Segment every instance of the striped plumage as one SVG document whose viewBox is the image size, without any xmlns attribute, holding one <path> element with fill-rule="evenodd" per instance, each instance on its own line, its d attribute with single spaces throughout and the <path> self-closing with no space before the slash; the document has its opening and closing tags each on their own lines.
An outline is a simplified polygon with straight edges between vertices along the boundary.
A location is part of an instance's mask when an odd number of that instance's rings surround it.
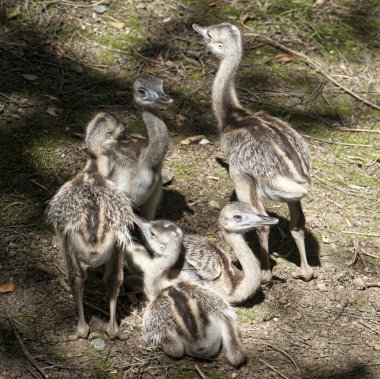
<svg viewBox="0 0 380 379">
<path fill-rule="evenodd" d="M 73 178 L 61 187 L 49 203 L 47 210 L 48 220 L 54 225 L 61 251 L 66 263 L 68 278 L 76 299 L 79 317 L 76 333 L 68 339 L 88 338 L 89 328 L 84 316 L 83 301 L 83 289 L 87 268 L 97 267 L 106 264 L 106 278 L 110 297 L 110 321 L 107 328 L 107 332 L 112 339 L 119 336 L 119 330 L 116 320 L 116 304 L 119 288 L 123 280 L 124 248 L 131 243 L 130 229 L 134 220 L 134 216 L 129 198 L 124 194 L 117 191 L 115 186 L 107 177 L 111 169 L 110 157 L 110 150 L 114 147 L 123 128 L 121 124 L 110 122 L 114 117 L 105 113 L 99 113 L 87 126 L 86 141 L 88 152 L 88 158 L 85 168 Z"/>
<path fill-rule="evenodd" d="M 233 202 L 227 204 L 221 211 L 219 219 L 220 228 L 225 239 L 232 248 L 235 254 L 238 259 L 242 269 L 238 269 L 232 262 L 229 256 L 214 244 L 203 237 L 198 235 L 185 235 L 183 241 L 185 252 L 184 256 L 185 262 L 182 276 L 186 277 L 188 272 L 191 270 L 199 277 L 199 281 L 204 285 L 218 293 L 231 304 L 241 304 L 255 294 L 260 287 L 261 275 L 259 262 L 244 239 L 244 234 L 249 231 L 263 226 L 276 224 L 279 221 L 275 218 L 257 214 L 251 205 L 247 203 L 237 202 Z"/>
<path fill-rule="evenodd" d="M 235 314 L 233 310 L 225 300 L 215 292 L 196 283 L 169 278 L 168 274 L 180 257 L 182 244 L 182 232 L 173 222 L 161 220 L 150 223 L 142 221 L 137 222 L 143 233 L 144 239 L 151 255 L 145 250 L 136 250 L 131 253 L 134 263 L 139 266 L 144 273 L 144 289 L 150 302 L 145 310 L 143 318 L 143 339 L 147 345 L 162 345 L 164 352 L 175 358 L 180 358 L 187 354 L 199 358 L 210 359 L 216 357 L 223 347 L 226 352 L 227 359 L 234 366 L 238 367 L 245 363 L 246 359 L 238 334 Z"/>
<path fill-rule="evenodd" d="M 310 158 L 307 146 L 301 136 L 285 122 L 263 112 L 254 113 L 241 106 L 237 97 L 234 81 L 242 56 L 241 34 L 237 27 L 229 23 L 220 24 L 204 27 L 194 24 L 193 28 L 204 37 L 206 43 L 214 55 L 220 59 L 220 66 L 214 81 L 212 90 L 213 108 L 221 135 L 221 145 L 229 164 L 230 176 L 234 183 L 236 192 L 239 200 L 250 203 L 259 213 L 265 213 L 264 200 L 266 198 L 287 203 L 290 211 L 290 224 L 291 232 L 300 253 L 301 267 L 293 276 L 307 281 L 314 277 L 313 269 L 308 265 L 304 242 L 305 220 L 300 201 L 308 192 L 311 186 L 310 169 Z M 264 284 L 270 282 L 272 278 L 268 248 L 269 228 L 262 228 L 258 233 L 262 255 L 262 276 Z"/>
</svg>

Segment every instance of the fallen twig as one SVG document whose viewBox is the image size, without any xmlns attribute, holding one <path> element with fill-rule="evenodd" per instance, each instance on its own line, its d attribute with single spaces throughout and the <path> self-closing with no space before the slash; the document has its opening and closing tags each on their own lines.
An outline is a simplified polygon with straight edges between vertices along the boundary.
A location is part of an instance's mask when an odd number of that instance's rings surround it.
<svg viewBox="0 0 380 379">
<path fill-rule="evenodd" d="M 363 144 L 354 144 L 350 143 L 336 142 L 318 138 L 317 137 L 313 137 L 305 134 L 302 134 L 302 136 L 307 138 L 310 139 L 326 143 L 331 144 L 346 146 L 359 147 L 376 147 L 375 145 Z"/>
<path fill-rule="evenodd" d="M 369 236 L 380 237 L 380 234 L 372 233 L 360 232 L 345 230 L 340 231 L 345 234 L 351 234 L 360 235 Z"/>
<path fill-rule="evenodd" d="M 8 313 L 8 321 L 13 332 L 16 337 L 21 348 L 24 354 L 27 359 L 35 368 L 41 375 L 43 378 L 47 379 L 48 377 L 44 372 L 40 366 L 35 361 L 30 353 L 27 349 L 16 328 L 14 327 L 13 322 L 11 318 Z"/>
<path fill-rule="evenodd" d="M 374 287 L 380 287 L 380 282 L 367 282 L 366 285 L 367 288 Z"/>
<path fill-rule="evenodd" d="M 342 305 L 337 314 L 334 318 L 329 327 L 328 330 L 330 330 L 333 325 L 341 316 L 349 303 L 349 300 L 347 299 L 345 299 L 344 303 Z"/>
<path fill-rule="evenodd" d="M 374 332 L 375 334 L 380 335 L 380 332 L 371 327 L 360 320 L 358 320 L 358 324 L 359 322 L 360 324 Z"/>
<path fill-rule="evenodd" d="M 41 188 L 45 190 L 49 193 L 51 193 L 49 189 L 41 184 L 35 180 L 34 179 L 30 179 L 30 183 L 31 182 Z"/>
<path fill-rule="evenodd" d="M 281 349 L 277 347 L 267 343 L 263 344 L 267 346 L 268 346 L 281 353 L 289 359 L 293 364 L 297 370 L 300 376 L 301 376 L 300 370 L 293 358 L 287 353 Z"/>
<path fill-rule="evenodd" d="M 335 128 L 340 131 L 347 132 L 363 132 L 372 133 L 376 133 L 380 134 L 380 130 L 376 130 L 364 129 L 356 128 L 340 127 Z"/>
<path fill-rule="evenodd" d="M 207 379 L 207 376 L 205 375 L 197 364 L 195 364 L 195 369 L 198 374 L 199 375 L 201 379 Z"/>
<path fill-rule="evenodd" d="M 290 379 L 285 375 L 281 373 L 281 372 L 271 365 L 266 362 L 260 358 L 258 358 L 260 362 L 261 361 L 263 363 L 268 367 L 275 372 L 281 377 L 284 379 Z"/>
<path fill-rule="evenodd" d="M 271 45 L 288 53 L 296 56 L 306 63 L 306 64 L 317 72 L 323 75 L 330 81 L 347 93 L 353 97 L 374 108 L 380 111 L 380 106 L 379 106 L 364 98 L 359 95 L 346 87 L 337 81 L 327 73 L 318 66 L 320 65 L 309 58 L 304 54 L 289 48 L 282 44 L 268 37 L 255 33 L 247 33 L 246 35 L 252 36 L 258 38 L 267 42 Z M 254 30 L 253 29 L 244 24 L 244 27 L 250 30 Z"/>
</svg>

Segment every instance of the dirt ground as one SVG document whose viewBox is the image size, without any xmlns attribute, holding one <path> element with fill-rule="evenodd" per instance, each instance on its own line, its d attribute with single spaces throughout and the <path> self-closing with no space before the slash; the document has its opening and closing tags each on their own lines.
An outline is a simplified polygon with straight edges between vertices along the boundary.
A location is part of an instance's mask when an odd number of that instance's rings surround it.
<svg viewBox="0 0 380 379">
<path fill-rule="evenodd" d="M 380 119 L 378 110 L 362 101 L 379 104 L 380 82 L 380 46 L 379 7 L 376 1 L 329 0 L 217 1 L 207 0 L 161 1 L 111 0 L 96 1 L 8 0 L 0 3 L 0 293 L 11 277 L 15 287 L 0 295 L 0 378 L 203 378 L 345 378 L 380 378 L 380 230 Z M 227 249 L 216 226 L 219 212 L 232 196 L 233 186 L 224 167 L 211 107 L 210 89 L 217 65 L 190 26 L 194 22 L 205 25 L 226 21 L 236 23 L 244 35 L 244 58 L 237 79 L 238 92 L 243 104 L 255 110 L 263 110 L 289 121 L 308 140 L 313 160 L 313 190 L 303 201 L 307 222 L 307 253 L 319 277 L 308 284 L 291 278 L 291 273 L 298 262 L 297 250 L 288 230 L 289 223 L 286 205 L 268 202 L 268 212 L 281 219 L 270 235 L 274 281 L 243 307 L 236 307 L 243 342 L 249 357 L 248 364 L 238 370 L 233 369 L 222 354 L 215 361 L 207 362 L 187 358 L 177 361 L 167 358 L 160 349 L 145 348 L 141 338 L 141 323 L 145 300 L 122 289 L 118 305 L 118 315 L 126 340 L 110 341 L 104 332 L 108 311 L 101 271 L 91 272 L 85 286 L 86 316 L 92 332 L 88 340 L 68 342 L 64 339 L 74 328 L 77 319 L 75 303 L 66 283 L 64 268 L 51 227 L 45 223 L 44 211 L 47 201 L 66 180 L 83 166 L 85 151 L 82 144 L 84 125 L 99 111 L 108 111 L 123 121 L 131 132 L 146 133 L 141 118 L 131 101 L 131 83 L 141 73 L 150 73 L 164 78 L 166 92 L 175 99 L 175 106 L 165 112 L 170 135 L 170 149 L 164 164 L 174 175 L 173 183 L 166 185 L 158 217 L 173 220 L 186 232 L 204 235 Z M 211 144 L 182 145 L 180 141 L 188 136 L 204 134 Z M 260 35 L 307 56 L 308 60 L 277 47 Z M 106 343 L 103 350 L 96 350 L 91 342 L 99 337 Z M 254 251 L 259 251 L 256 236 L 249 234 L 248 239 Z M 351 96 L 344 88 L 353 90 L 360 99 Z M 38 372 L 30 359 L 43 371 Z"/>
</svg>

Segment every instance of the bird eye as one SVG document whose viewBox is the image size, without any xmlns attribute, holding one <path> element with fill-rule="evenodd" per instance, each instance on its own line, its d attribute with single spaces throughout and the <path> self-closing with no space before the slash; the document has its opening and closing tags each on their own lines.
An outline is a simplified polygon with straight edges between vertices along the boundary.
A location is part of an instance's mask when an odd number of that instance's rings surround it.
<svg viewBox="0 0 380 379">
<path fill-rule="evenodd" d="M 139 88 L 137 91 L 140 96 L 145 96 L 146 95 L 146 91 L 143 89 Z"/>
<path fill-rule="evenodd" d="M 218 48 L 222 48 L 223 46 L 222 42 L 221 44 L 220 42 L 218 45 Z"/>
<path fill-rule="evenodd" d="M 240 215 L 234 215 L 233 218 L 235 221 L 240 222 L 242 221 L 242 216 Z"/>
<path fill-rule="evenodd" d="M 107 138 L 105 139 L 111 139 L 112 137 L 111 133 L 106 133 L 105 137 Z"/>
<path fill-rule="evenodd" d="M 164 245 L 160 245 L 161 250 L 163 250 L 165 246 Z"/>
</svg>

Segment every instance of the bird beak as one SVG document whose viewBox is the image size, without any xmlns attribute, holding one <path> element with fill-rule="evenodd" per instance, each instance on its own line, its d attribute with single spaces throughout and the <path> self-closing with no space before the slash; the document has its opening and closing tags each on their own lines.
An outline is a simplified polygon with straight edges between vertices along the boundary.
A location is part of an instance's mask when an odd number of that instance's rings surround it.
<svg viewBox="0 0 380 379">
<path fill-rule="evenodd" d="M 148 221 L 143 219 L 143 218 L 136 216 L 135 217 L 134 222 L 143 233 L 147 228 L 150 225 Z"/>
<path fill-rule="evenodd" d="M 211 37 L 206 27 L 203 27 L 197 24 L 193 24 L 192 26 L 195 31 L 202 35 L 206 42 L 210 42 L 211 41 Z"/>
<path fill-rule="evenodd" d="M 167 104 L 172 104 L 174 100 L 170 97 L 164 93 L 162 92 L 160 92 L 158 93 L 159 97 L 159 102 Z"/>
<path fill-rule="evenodd" d="M 247 215 L 247 219 L 245 220 L 245 224 L 248 225 L 252 226 L 254 228 L 262 226 L 270 225 L 274 225 L 278 223 L 280 221 L 276 218 L 265 215 L 255 214 L 249 214 L 251 215 Z"/>
</svg>

